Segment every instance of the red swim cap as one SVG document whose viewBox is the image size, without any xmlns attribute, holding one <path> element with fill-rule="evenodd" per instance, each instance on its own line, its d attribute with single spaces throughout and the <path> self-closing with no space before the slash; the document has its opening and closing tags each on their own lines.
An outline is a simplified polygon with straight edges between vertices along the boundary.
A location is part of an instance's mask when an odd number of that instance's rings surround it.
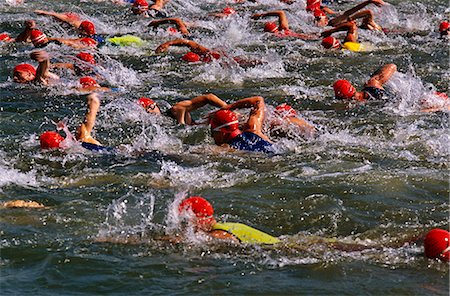
<svg viewBox="0 0 450 296">
<path fill-rule="evenodd" d="M 14 76 L 17 72 L 28 72 L 34 75 L 35 77 L 36 73 L 36 69 L 33 66 L 29 64 L 23 63 L 24 64 L 20 64 L 14 67 L 13 72 Z"/>
<path fill-rule="evenodd" d="M 339 99 L 345 99 L 349 100 L 353 97 L 356 92 L 356 90 L 349 81 L 345 80 L 339 80 L 335 82 L 333 86 L 335 94 L 335 97 Z"/>
<path fill-rule="evenodd" d="M 96 32 L 94 24 L 91 22 L 86 20 L 80 23 L 79 29 L 84 32 L 88 35 L 92 35 L 96 34 Z"/>
<path fill-rule="evenodd" d="M 30 35 L 31 40 L 34 46 L 39 46 L 44 44 L 48 42 L 47 36 L 43 33 L 40 31 L 36 29 L 32 29 L 34 30 L 31 30 Z"/>
<path fill-rule="evenodd" d="M 321 1 L 319 0 L 307 0 L 306 5 L 306 10 L 309 11 L 316 11 L 314 10 L 320 9 L 321 3 Z"/>
<path fill-rule="evenodd" d="M 80 52 L 80 53 L 76 55 L 76 57 L 84 61 L 92 64 L 96 64 L 94 56 L 92 54 L 85 52 Z"/>
<path fill-rule="evenodd" d="M 172 27 L 168 27 L 170 28 L 167 28 L 167 30 L 170 34 L 171 33 L 175 34 L 179 32 L 176 28 Z"/>
<path fill-rule="evenodd" d="M 218 131 L 226 133 L 230 133 L 236 130 L 238 130 L 239 126 L 237 115 L 233 112 L 229 110 L 219 110 L 213 114 L 211 119 L 210 121 L 211 129 L 214 131 Z"/>
<path fill-rule="evenodd" d="M 436 95 L 443 99 L 444 100 L 448 100 L 449 98 L 447 94 L 445 93 L 439 92 L 435 92 L 435 96 Z"/>
<path fill-rule="evenodd" d="M 9 35 L 8 33 L 3 33 L 1 34 L 0 35 L 0 41 L 9 42 L 7 41 L 12 41 L 12 39 Z"/>
<path fill-rule="evenodd" d="M 445 230 L 436 228 L 428 232 L 425 238 L 424 243 L 425 255 L 429 258 L 438 258 L 443 261 L 450 261 L 450 233 Z"/>
<path fill-rule="evenodd" d="M 223 12 L 223 14 L 227 15 L 231 15 L 236 13 L 236 12 L 233 8 L 229 7 L 225 7 L 222 12 Z"/>
<path fill-rule="evenodd" d="M 95 47 L 97 46 L 97 42 L 94 39 L 90 38 L 82 38 L 81 37 L 80 42 L 86 45 L 91 47 Z"/>
<path fill-rule="evenodd" d="M 197 54 L 193 52 L 189 52 L 184 55 L 183 55 L 181 59 L 187 62 L 196 62 L 200 61 L 200 56 Z"/>
<path fill-rule="evenodd" d="M 197 196 L 193 196 L 186 199 L 181 202 L 178 209 L 180 214 L 184 214 L 190 210 L 193 212 L 197 219 L 196 224 L 205 224 L 207 225 L 213 223 L 215 220 L 213 216 L 214 212 L 212 205 L 208 201 L 201 197 Z"/>
<path fill-rule="evenodd" d="M 319 18 L 326 17 L 326 15 L 322 10 L 318 9 L 317 9 L 315 10 L 314 10 L 313 14 L 315 18 Z"/>
<path fill-rule="evenodd" d="M 79 82 L 83 88 L 91 86 L 98 86 L 98 84 L 96 80 L 91 77 L 86 76 L 79 79 Z"/>
<path fill-rule="evenodd" d="M 140 14 L 148 10 L 149 5 L 148 4 L 146 0 L 135 0 L 133 4 L 133 8 L 132 9 L 134 14 Z"/>
<path fill-rule="evenodd" d="M 283 103 L 275 108 L 275 111 L 276 113 L 284 118 L 289 117 L 295 117 L 296 115 L 296 111 L 289 105 L 285 103 Z"/>
<path fill-rule="evenodd" d="M 323 39 L 321 45 L 327 49 L 335 49 L 340 48 L 340 44 L 338 40 L 335 38 L 331 36 L 330 36 Z"/>
<path fill-rule="evenodd" d="M 152 99 L 144 97 L 141 97 L 138 101 L 139 104 L 147 110 L 149 108 L 153 110 L 156 106 L 156 101 L 155 103 Z"/>
<path fill-rule="evenodd" d="M 264 31 L 267 32 L 274 33 L 278 31 L 278 25 L 277 27 L 276 23 L 272 22 L 267 22 L 264 27 Z"/>
<path fill-rule="evenodd" d="M 52 131 L 48 131 L 41 134 L 40 139 L 40 145 L 41 149 L 52 149 L 59 148 L 62 141 L 64 141 L 64 137 L 62 137 L 59 133 Z"/>
<path fill-rule="evenodd" d="M 450 27 L 450 23 L 446 21 L 445 21 L 441 23 L 439 27 L 439 30 L 441 33 L 448 30 Z"/>
</svg>

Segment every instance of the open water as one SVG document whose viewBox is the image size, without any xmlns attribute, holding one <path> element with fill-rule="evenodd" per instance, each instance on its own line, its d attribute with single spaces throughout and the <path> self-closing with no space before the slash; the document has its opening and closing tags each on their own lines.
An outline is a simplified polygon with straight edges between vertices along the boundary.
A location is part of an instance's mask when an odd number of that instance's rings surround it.
<svg viewBox="0 0 450 296">
<path fill-rule="evenodd" d="M 132 16 L 127 5 L 115 5 L 108 1 L 27 1 L 22 5 L 0 4 L 0 30 L 17 36 L 24 20 L 35 19 L 39 27 L 50 36 L 76 37 L 72 30 L 49 18 L 35 15 L 33 9 L 76 12 L 93 21 L 99 32 L 111 35 L 130 33 L 147 40 L 143 47 L 104 46 L 95 53 L 105 83 L 120 90 L 104 94 L 96 125 L 96 138 L 105 144 L 122 148 L 114 153 L 92 153 L 76 147 L 63 151 L 40 151 L 38 137 L 43 131 L 56 129 L 52 122 L 64 120 L 73 133 L 85 114 L 85 97 L 73 89 L 78 78 L 67 72 L 61 71 L 62 80 L 51 87 L 14 84 L 10 70 L 18 63 L 28 62 L 32 46 L 24 44 L 0 44 L 0 200 L 26 199 L 46 204 L 45 209 L 1 209 L 0 291 L 2 295 L 207 295 L 274 294 L 297 295 L 449 295 L 449 265 L 424 258 L 422 244 L 411 239 L 434 227 L 449 229 L 449 112 L 423 113 L 419 111 L 419 99 L 436 91 L 448 92 L 448 41 L 438 38 L 437 25 L 449 16 L 448 1 L 391 1 L 383 8 L 372 7 L 379 23 L 386 28 L 404 27 L 413 33 L 385 35 L 361 30 L 359 40 L 371 44 L 372 50 L 364 53 L 326 52 L 318 42 L 275 38 L 262 32 L 263 21 L 251 21 L 250 14 L 276 8 L 286 9 L 292 30 L 317 32 L 302 0 L 288 6 L 273 0 L 235 4 L 231 2 L 172 0 L 167 4 L 167 13 L 193 23 L 194 40 L 210 48 L 219 48 L 231 56 L 238 55 L 261 59 L 265 64 L 246 69 L 241 68 L 231 61 L 191 65 L 179 60 L 185 50 L 173 49 L 168 55 L 156 56 L 153 51 L 160 43 L 176 38 L 164 29 L 153 31 L 146 28 L 149 20 Z M 274 106 L 286 101 L 300 112 L 300 116 L 319 126 L 318 137 L 306 140 L 294 133 L 288 138 L 275 139 L 280 153 L 271 157 L 259 154 L 218 152 L 205 126 L 184 127 L 175 125 L 170 119 L 148 115 L 134 102 L 141 96 L 154 97 L 162 107 L 211 91 L 228 102 L 248 96 L 261 95 L 266 99 L 269 118 Z M 175 245 L 156 239 L 175 230 L 177 221 L 173 203 L 188 195 L 201 195 L 212 203 L 218 220 L 244 223 L 281 238 L 284 242 L 277 247 L 239 246 L 206 242 L 192 236 L 188 242 Z M 332 85 L 336 79 L 347 78 L 360 87 L 379 66 L 395 62 L 399 71 L 387 85 L 395 95 L 387 103 L 348 106 L 334 99 Z M 52 45 L 46 48 L 55 61 L 66 61 L 77 51 Z M 239 13 L 226 19 L 207 18 L 208 13 L 220 10 L 227 5 L 233 6 Z M 323 242 L 328 240 L 367 246 L 363 249 L 335 250 Z M 351 1 L 343 4 L 331 4 L 333 9 L 342 11 L 356 3 Z M 202 118 L 210 109 L 195 112 L 195 118 Z M 99 243 L 104 238 L 128 243 Z"/>
</svg>

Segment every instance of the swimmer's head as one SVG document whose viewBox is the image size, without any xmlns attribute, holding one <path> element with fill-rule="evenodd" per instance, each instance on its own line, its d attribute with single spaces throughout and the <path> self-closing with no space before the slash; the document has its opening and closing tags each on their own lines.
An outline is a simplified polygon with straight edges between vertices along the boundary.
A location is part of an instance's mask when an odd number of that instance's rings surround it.
<svg viewBox="0 0 450 296">
<path fill-rule="evenodd" d="M 181 202 L 178 208 L 179 213 L 182 217 L 190 214 L 195 217 L 191 217 L 191 221 L 199 228 L 203 230 L 208 231 L 212 228 L 216 221 L 213 216 L 214 212 L 212 205 L 208 201 L 201 197 L 197 196 L 193 196 L 186 199 Z"/>
<path fill-rule="evenodd" d="M 30 82 L 34 80 L 36 76 L 36 70 L 32 65 L 28 64 L 19 64 L 14 68 L 13 73 L 13 80 L 18 83 L 25 83 Z"/>
<path fill-rule="evenodd" d="M 200 56 L 197 54 L 193 52 L 189 52 L 184 55 L 183 55 L 181 59 L 184 61 L 189 62 L 199 62 L 200 60 Z"/>
<path fill-rule="evenodd" d="M 211 51 L 202 57 L 202 62 L 208 63 L 214 60 L 216 60 L 220 58 L 221 56 L 221 54 L 217 52 Z"/>
<path fill-rule="evenodd" d="M 278 31 L 278 27 L 276 23 L 272 22 L 267 22 L 264 27 L 264 30 L 265 32 L 274 33 Z"/>
<path fill-rule="evenodd" d="M 0 41 L 6 42 L 13 41 L 13 40 L 8 33 L 1 33 L 0 36 Z"/>
<path fill-rule="evenodd" d="M 275 108 L 275 113 L 284 118 L 293 117 L 297 116 L 296 115 L 296 111 L 289 105 L 285 103 L 283 103 Z"/>
<path fill-rule="evenodd" d="M 239 124 L 237 115 L 233 112 L 229 110 L 220 110 L 211 115 L 210 122 L 211 128 L 211 132 L 216 144 L 220 145 L 224 143 L 227 143 L 242 132 L 239 129 Z"/>
<path fill-rule="evenodd" d="M 134 1 L 132 9 L 133 14 L 137 15 L 145 13 L 148 10 L 149 6 L 146 0 L 137 0 L 135 1 Z"/>
<path fill-rule="evenodd" d="M 443 261 L 450 261 L 450 233 L 445 230 L 436 228 L 428 232 L 425 238 L 424 243 L 425 255 L 429 258 L 437 258 Z"/>
<path fill-rule="evenodd" d="M 333 84 L 333 88 L 335 93 L 335 98 L 340 99 L 351 100 L 354 96 L 356 92 L 355 88 L 349 81 L 345 80 L 338 80 Z"/>
<path fill-rule="evenodd" d="M 314 10 L 320 9 L 321 1 L 322 0 L 307 0 L 306 5 L 306 10 L 309 11 L 316 11 Z"/>
<path fill-rule="evenodd" d="M 138 101 L 139 104 L 149 113 L 153 113 L 160 114 L 161 112 L 156 102 L 155 103 L 152 99 L 144 97 L 141 97 Z"/>
<path fill-rule="evenodd" d="M 60 144 L 64 141 L 64 137 L 62 137 L 59 133 L 52 131 L 47 131 L 40 135 L 40 145 L 41 149 L 55 149 L 60 148 Z"/>
<path fill-rule="evenodd" d="M 441 37 L 444 36 L 448 35 L 449 30 L 450 26 L 450 23 L 446 21 L 445 21 L 440 24 L 439 29 Z"/>
<path fill-rule="evenodd" d="M 328 23 L 328 18 L 326 14 L 320 9 L 315 9 L 313 13 L 315 20 L 316 25 L 322 27 L 326 26 Z"/>
<path fill-rule="evenodd" d="M 94 56 L 92 54 L 85 52 L 80 52 L 80 53 L 76 55 L 76 57 L 83 61 L 94 65 L 96 64 Z"/>
<path fill-rule="evenodd" d="M 79 82 L 82 88 L 97 87 L 99 87 L 99 85 L 96 80 L 91 77 L 87 76 L 79 79 Z"/>
<path fill-rule="evenodd" d="M 92 47 L 96 47 L 97 46 L 97 42 L 94 39 L 86 37 L 87 38 L 84 38 L 80 39 L 80 42 L 85 45 L 88 46 Z"/>
<path fill-rule="evenodd" d="M 336 49 L 340 48 L 341 45 L 340 45 L 339 41 L 335 38 L 331 36 L 324 38 L 322 41 L 321 45 L 327 49 Z"/>
<path fill-rule="evenodd" d="M 35 29 L 32 29 L 30 33 L 30 38 L 32 42 L 35 47 L 40 47 L 48 43 L 49 40 L 45 34 L 39 30 Z"/>
<path fill-rule="evenodd" d="M 229 7 L 225 7 L 222 11 L 223 14 L 227 15 L 231 15 L 236 13 L 236 12 L 233 8 Z"/>
<path fill-rule="evenodd" d="M 96 34 L 95 25 L 91 22 L 86 20 L 82 22 L 81 23 L 79 27 L 80 33 L 84 35 L 91 36 Z"/>
</svg>

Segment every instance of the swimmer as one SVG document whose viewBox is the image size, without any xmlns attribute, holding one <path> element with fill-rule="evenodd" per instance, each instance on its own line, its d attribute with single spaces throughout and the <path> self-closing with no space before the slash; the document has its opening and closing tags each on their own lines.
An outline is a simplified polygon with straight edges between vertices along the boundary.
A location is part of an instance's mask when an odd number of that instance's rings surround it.
<svg viewBox="0 0 450 296">
<path fill-rule="evenodd" d="M 18 200 L 10 200 L 12 201 L 2 202 L 0 204 L 0 208 L 44 208 L 46 207 L 42 204 L 34 201 Z"/>
<path fill-rule="evenodd" d="M 443 21 L 439 26 L 440 38 L 443 38 L 449 36 L 449 33 L 450 23 L 446 21 Z"/>
<path fill-rule="evenodd" d="M 93 91 L 101 92 L 105 92 L 113 90 L 111 88 L 99 86 L 101 85 L 93 78 L 89 76 L 84 76 L 86 77 L 81 77 L 79 80 L 80 88 L 79 86 L 78 91 L 85 92 L 95 92 Z"/>
<path fill-rule="evenodd" d="M 305 138 L 311 138 L 316 134 L 316 129 L 314 125 L 303 119 L 297 116 L 297 111 L 289 105 L 284 103 L 275 108 L 274 112 L 276 116 L 276 118 L 270 122 L 270 133 L 280 136 L 286 136 L 288 134 L 284 128 L 285 127 L 289 128 L 293 127 L 297 131 Z"/>
<path fill-rule="evenodd" d="M 92 36 L 96 34 L 95 25 L 91 22 L 87 20 L 82 21 L 78 14 L 70 12 L 61 13 L 57 13 L 53 11 L 35 10 L 34 12 L 39 15 L 44 15 L 51 16 L 60 21 L 68 24 L 73 27 L 79 31 L 80 35 L 88 37 Z"/>
<path fill-rule="evenodd" d="M 207 15 L 209 16 L 219 18 L 225 18 L 230 16 L 236 14 L 236 10 L 231 7 L 225 7 L 221 12 L 211 13 Z"/>
<path fill-rule="evenodd" d="M 246 225 L 238 223 L 218 223 L 214 217 L 214 210 L 211 204 L 204 198 L 197 196 L 192 196 L 182 201 L 178 207 L 178 211 L 182 219 L 186 219 L 189 224 L 194 227 L 195 231 L 203 233 L 212 239 L 216 239 L 225 240 L 234 243 L 243 243 L 267 245 L 272 245 L 281 242 L 279 239 L 268 234 Z"/>
<path fill-rule="evenodd" d="M 333 85 L 336 99 L 353 100 L 360 102 L 365 102 L 369 100 L 385 100 L 389 97 L 383 86 L 391 77 L 397 70 L 397 66 L 394 64 L 387 64 L 377 70 L 365 84 L 363 90 L 359 92 L 354 87 L 349 81 L 345 80 L 340 80 L 336 81 Z"/>
<path fill-rule="evenodd" d="M 424 242 L 424 250 L 426 258 L 434 259 L 438 259 L 445 262 L 450 262 L 450 233 L 446 230 L 436 228 L 429 231 L 426 235 Z"/>
<path fill-rule="evenodd" d="M 254 97 L 245 98 L 223 107 L 222 109 L 214 113 L 210 117 L 211 133 L 216 145 L 224 147 L 230 147 L 239 150 L 258 152 L 270 153 L 274 152 L 271 141 L 269 139 L 262 131 L 262 127 L 265 111 L 264 99 L 258 95 Z M 244 108 L 251 108 L 248 120 L 245 124 L 242 131 L 239 128 L 238 115 L 230 110 L 241 109 Z"/>
<path fill-rule="evenodd" d="M 92 151 L 96 151 L 111 150 L 111 148 L 104 146 L 92 136 L 92 132 L 94 127 L 96 118 L 100 105 L 100 100 L 97 93 L 92 93 L 87 96 L 87 103 L 88 109 L 84 120 L 77 130 L 76 135 L 76 140 L 81 141 L 81 146 L 87 149 Z M 67 135 L 66 139 L 57 132 L 51 131 L 47 131 L 40 135 L 40 147 L 45 150 L 52 149 L 66 148 L 68 143 L 66 143 L 72 141 L 72 136 L 67 129 L 66 133 Z"/>
<path fill-rule="evenodd" d="M 430 112 L 446 111 L 450 111 L 450 100 L 446 93 L 436 92 L 434 94 L 430 94 L 421 99 L 419 103 L 420 105 L 420 111 L 423 112 L 429 113 Z"/>
<path fill-rule="evenodd" d="M 176 26 L 176 28 L 170 27 L 168 31 L 179 32 L 184 36 L 188 36 L 190 34 L 184 22 L 179 18 L 161 18 L 163 19 L 154 20 L 150 22 L 149 27 L 157 28 L 159 26 L 163 24 L 171 24 Z"/>
<path fill-rule="evenodd" d="M 349 22 L 343 23 L 329 30 L 322 32 L 320 36 L 325 37 L 321 43 L 324 48 L 329 49 L 342 49 L 340 48 L 347 49 L 353 51 L 362 51 L 363 49 L 362 45 L 357 42 L 357 24 L 353 21 Z M 330 35 L 334 33 L 341 31 L 346 31 L 346 35 L 344 41 L 342 45 L 340 43 L 336 38 Z"/>
<path fill-rule="evenodd" d="M 30 56 L 31 58 L 39 63 L 37 69 L 31 65 L 26 63 L 17 65 L 13 70 L 13 80 L 18 83 L 28 83 L 33 82 L 45 85 L 47 85 L 51 79 L 56 80 L 60 78 L 55 74 L 49 71 L 50 63 L 48 52 L 42 51 L 36 51 L 31 53 Z"/>
<path fill-rule="evenodd" d="M 374 4 L 379 7 L 380 7 L 386 4 L 381 0 L 367 0 L 346 11 L 342 14 L 328 21 L 328 25 L 335 27 L 342 23 L 362 18 L 362 23 L 359 27 L 364 29 L 381 31 L 382 29 L 373 19 L 373 12 L 370 10 L 366 10 L 357 12 L 366 6 L 370 4 Z"/>
<path fill-rule="evenodd" d="M 55 63 L 50 66 L 53 68 L 61 68 L 68 69 L 72 70 L 75 74 L 79 76 L 83 75 L 84 76 L 92 74 L 94 74 L 93 67 L 97 64 L 93 55 L 87 52 L 79 52 L 74 58 L 74 62 L 72 63 Z"/>
<path fill-rule="evenodd" d="M 221 108 L 227 105 L 226 103 L 219 98 L 213 94 L 207 94 L 199 96 L 189 100 L 180 101 L 163 113 L 161 111 L 157 104 L 152 99 L 146 98 L 139 98 L 139 104 L 145 108 L 148 113 L 159 114 L 163 114 L 167 116 L 176 120 L 178 124 L 182 124 L 193 125 L 198 124 L 191 118 L 191 112 L 192 112 L 206 105 L 208 105 L 216 107 Z"/>
<path fill-rule="evenodd" d="M 133 14 L 137 15 L 141 15 L 148 18 L 148 17 L 157 18 L 155 17 L 161 18 L 165 18 L 168 16 L 162 10 L 164 6 L 168 0 L 155 0 L 155 1 L 150 7 L 146 0 L 135 0 L 132 5 L 132 10 Z"/>
<path fill-rule="evenodd" d="M 256 20 L 262 18 L 273 16 L 278 17 L 278 21 L 279 25 L 273 22 L 267 22 L 264 27 L 264 32 L 274 33 L 278 37 L 293 37 L 298 38 L 304 40 L 317 40 L 318 38 L 316 35 L 300 33 L 297 33 L 290 30 L 287 18 L 285 12 L 281 10 L 277 10 L 275 11 L 269 11 L 271 12 L 252 14 L 251 18 Z"/>
</svg>

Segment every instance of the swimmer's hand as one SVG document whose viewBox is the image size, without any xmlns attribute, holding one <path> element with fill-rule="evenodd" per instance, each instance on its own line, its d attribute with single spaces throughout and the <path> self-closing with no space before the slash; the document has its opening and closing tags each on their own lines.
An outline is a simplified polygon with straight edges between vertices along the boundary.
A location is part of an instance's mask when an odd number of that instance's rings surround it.
<svg viewBox="0 0 450 296">
<path fill-rule="evenodd" d="M 48 60 L 49 60 L 49 56 L 47 52 L 42 50 L 38 50 L 40 51 L 35 51 L 30 54 L 30 58 L 40 63 L 41 62 Z"/>
<path fill-rule="evenodd" d="M 26 28 L 28 29 L 32 29 L 36 28 L 36 24 L 34 20 L 26 20 L 24 23 Z"/>
<path fill-rule="evenodd" d="M 379 7 L 383 6 L 384 4 L 385 6 L 385 2 L 382 0 L 371 0 L 370 4 L 371 3 L 374 4 Z"/>
<path fill-rule="evenodd" d="M 51 13 L 52 12 L 41 10 L 35 10 L 34 12 L 39 15 L 50 15 Z"/>
<path fill-rule="evenodd" d="M 158 47 L 155 51 L 156 54 L 164 53 L 167 52 L 167 51 L 170 46 L 171 45 L 167 43 L 163 43 L 165 44 L 162 44 L 159 46 Z"/>
<path fill-rule="evenodd" d="M 253 14 L 251 17 L 251 18 L 256 20 L 260 18 L 262 15 L 263 14 L 255 13 L 257 14 Z"/>
</svg>

